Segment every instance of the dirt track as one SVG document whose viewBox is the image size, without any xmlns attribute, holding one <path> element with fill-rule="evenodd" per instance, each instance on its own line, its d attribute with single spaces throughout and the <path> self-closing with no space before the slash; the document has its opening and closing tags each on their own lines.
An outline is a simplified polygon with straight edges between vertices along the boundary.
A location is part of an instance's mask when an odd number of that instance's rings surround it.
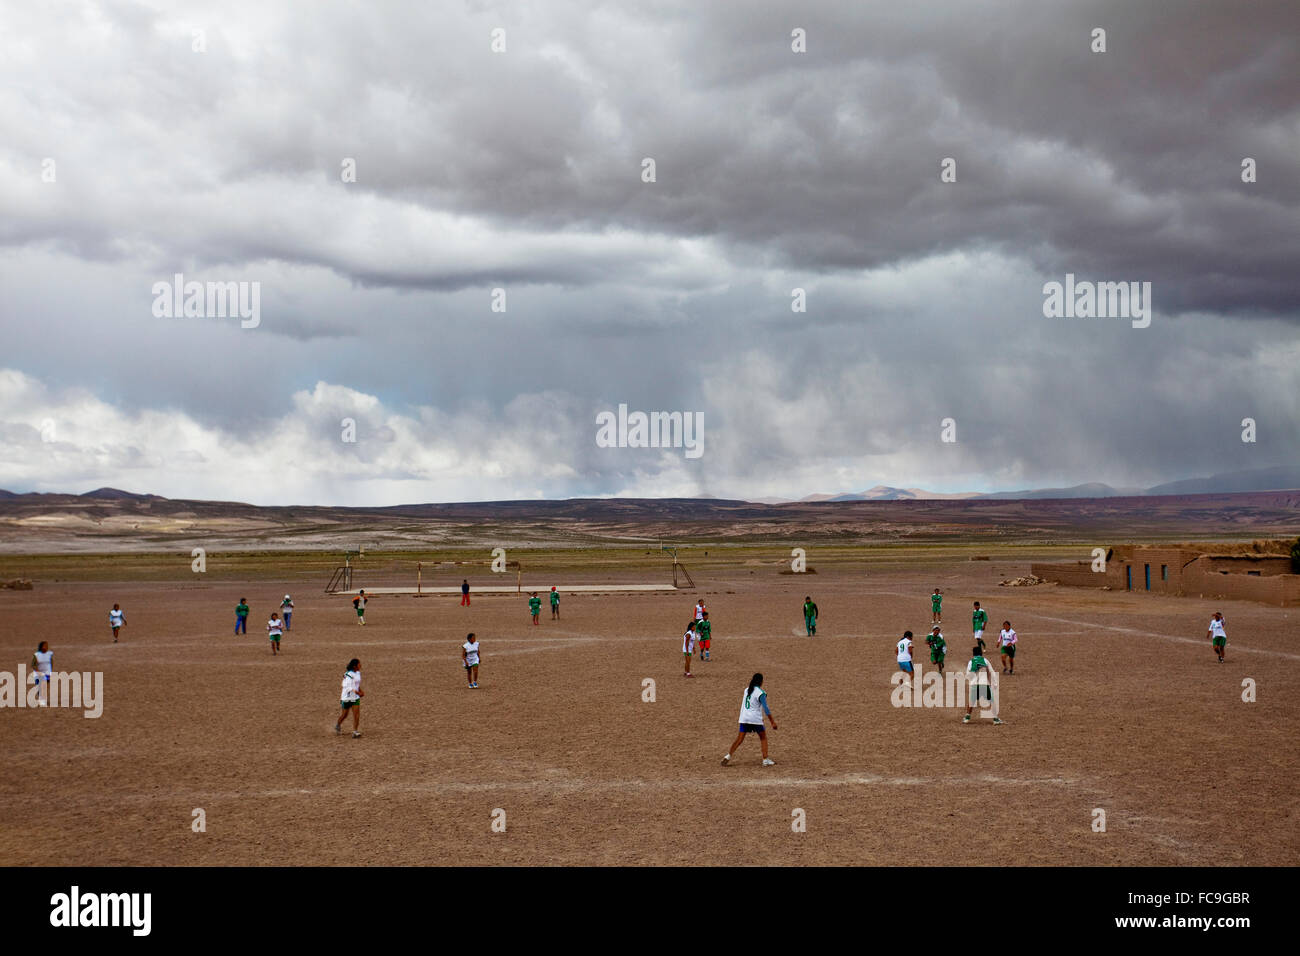
<svg viewBox="0 0 1300 956">
<path fill-rule="evenodd" d="M 696 594 L 565 596 L 562 621 L 529 626 L 524 598 L 481 596 L 466 610 L 452 597 L 374 599 L 363 630 L 346 601 L 273 580 L 243 585 L 43 584 L 31 592 L 0 592 L 0 670 L 16 671 L 42 638 L 50 640 L 58 669 L 104 671 L 106 704 L 97 721 L 67 710 L 0 710 L 6 773 L 0 784 L 0 860 L 7 864 L 753 864 L 1295 864 L 1298 860 L 1295 729 L 1300 676 L 1297 611 L 1226 601 L 1229 664 L 1218 666 L 1204 637 L 1211 602 L 1054 588 L 997 588 L 997 570 L 984 562 L 952 563 L 943 571 L 831 572 L 797 578 L 737 569 L 729 581 L 713 574 L 701 590 L 715 620 L 714 662 L 695 664 L 696 679 L 683 679 L 678 643 Z M 957 711 L 891 707 L 893 645 L 904 628 L 926 631 L 933 584 L 943 585 L 951 663 L 965 664 L 971 600 L 986 604 L 993 629 L 1009 616 L 1021 635 L 1018 673 L 1002 683 L 1003 726 L 961 725 Z M 759 768 L 757 740 L 745 743 L 731 769 L 718 764 L 735 731 L 740 694 L 753 670 L 762 670 L 781 729 L 769 734 L 776 767 Z M 336 737 L 332 730 L 343 666 L 352 655 L 364 661 L 364 738 Z M 279 659 L 268 654 L 264 623 L 286 589 L 293 589 L 298 610 Z M 457 647 L 471 628 L 483 643 L 482 689 L 466 690 Z M 810 591 L 823 611 L 819 638 L 803 638 L 799 606 Z M 233 606 L 243 593 L 254 607 L 247 637 L 233 637 Z M 118 600 L 130 623 L 113 646 L 106 613 Z M 1258 703 L 1241 702 L 1245 677 L 1258 682 Z M 507 833 L 490 832 L 493 809 L 506 810 Z M 806 810 L 807 833 L 791 832 L 792 809 Z M 191 832 L 192 809 L 206 811 L 207 833 Z M 642 680 L 656 680 L 657 702 L 642 702 Z M 1106 810 L 1106 833 L 1092 832 L 1093 808 Z"/>
</svg>

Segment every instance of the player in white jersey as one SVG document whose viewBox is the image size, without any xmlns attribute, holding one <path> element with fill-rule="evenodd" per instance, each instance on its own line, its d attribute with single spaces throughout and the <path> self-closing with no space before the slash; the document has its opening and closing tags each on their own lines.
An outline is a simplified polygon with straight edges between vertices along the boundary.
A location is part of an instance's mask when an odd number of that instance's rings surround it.
<svg viewBox="0 0 1300 956">
<path fill-rule="evenodd" d="M 779 729 L 770 709 L 766 692 L 762 689 L 763 677 L 762 673 L 755 673 L 751 679 L 742 699 L 739 721 L 739 731 L 738 736 L 722 759 L 722 766 L 728 766 L 734 753 L 743 743 L 747 733 L 758 733 L 762 754 L 762 766 L 772 766 L 776 762 L 768 758 L 768 745 L 764 725 L 764 718 L 770 719 L 773 730 Z"/>
<path fill-rule="evenodd" d="M 913 635 L 911 631 L 907 630 L 900 641 L 896 645 L 896 657 L 899 669 L 910 675 L 914 673 L 912 662 Z"/>
<path fill-rule="evenodd" d="M 695 608 L 694 619 L 697 621 L 701 620 L 707 608 L 702 599 L 700 599 Z"/>
<path fill-rule="evenodd" d="M 1003 673 L 1013 674 L 1018 636 L 1012 627 L 1010 621 L 1004 621 L 998 640 Z"/>
<path fill-rule="evenodd" d="M 280 645 L 284 624 L 279 618 L 277 613 L 273 612 L 267 626 L 268 633 L 271 649 L 273 656 L 277 656 Z"/>
<path fill-rule="evenodd" d="M 354 728 L 353 738 L 358 738 L 362 735 L 359 729 L 361 699 L 365 693 L 360 689 L 361 681 L 361 664 L 359 659 L 353 659 L 348 662 L 342 682 L 341 703 L 342 711 L 336 723 L 336 734 L 342 734 L 342 723 L 351 711 Z"/>
<path fill-rule="evenodd" d="M 684 657 L 684 665 L 685 669 L 684 676 L 689 678 L 693 676 L 690 669 L 696 635 L 696 621 L 692 620 L 688 624 L 682 640 L 682 649 Z"/>
<path fill-rule="evenodd" d="M 126 622 L 124 616 L 124 612 L 120 609 L 120 605 L 115 603 L 110 613 L 110 624 L 113 635 L 114 643 L 118 643 L 120 627 L 125 626 Z"/>
<path fill-rule="evenodd" d="M 43 693 L 38 702 L 40 706 L 47 706 L 49 698 L 49 690 L 52 671 L 52 654 L 47 641 L 41 641 L 32 659 L 33 675 L 33 682 L 38 685 Z"/>
<path fill-rule="evenodd" d="M 469 689 L 474 689 L 478 687 L 477 679 L 480 660 L 480 644 L 474 633 L 469 633 L 462 647 L 462 657 L 467 676 Z"/>
<path fill-rule="evenodd" d="M 1220 663 L 1225 663 L 1226 637 L 1225 622 L 1221 612 L 1216 611 L 1211 620 L 1206 634 L 1211 640 L 1212 646 Z"/>
</svg>

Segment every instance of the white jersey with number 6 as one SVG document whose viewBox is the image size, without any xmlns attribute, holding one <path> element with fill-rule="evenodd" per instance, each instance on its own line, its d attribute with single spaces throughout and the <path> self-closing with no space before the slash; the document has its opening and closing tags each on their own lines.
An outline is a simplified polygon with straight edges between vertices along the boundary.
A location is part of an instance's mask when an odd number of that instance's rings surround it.
<svg viewBox="0 0 1300 956">
<path fill-rule="evenodd" d="M 755 687 L 752 691 L 747 688 L 742 700 L 739 723 L 744 724 L 750 724 L 763 725 L 765 711 L 764 707 L 766 692 L 760 687 Z"/>
</svg>

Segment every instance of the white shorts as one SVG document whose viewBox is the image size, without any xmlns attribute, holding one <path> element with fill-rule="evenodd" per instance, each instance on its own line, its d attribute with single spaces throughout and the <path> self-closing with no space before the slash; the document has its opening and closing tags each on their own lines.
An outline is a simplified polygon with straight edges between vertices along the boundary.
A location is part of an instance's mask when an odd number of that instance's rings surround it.
<svg viewBox="0 0 1300 956">
<path fill-rule="evenodd" d="M 984 631 L 982 630 L 975 630 L 973 636 L 974 640 L 978 641 L 982 639 Z"/>
</svg>

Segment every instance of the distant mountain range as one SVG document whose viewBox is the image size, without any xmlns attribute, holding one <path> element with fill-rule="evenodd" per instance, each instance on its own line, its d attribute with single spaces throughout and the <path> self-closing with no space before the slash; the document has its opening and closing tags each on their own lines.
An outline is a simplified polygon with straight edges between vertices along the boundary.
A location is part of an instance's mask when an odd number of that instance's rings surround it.
<svg viewBox="0 0 1300 956">
<path fill-rule="evenodd" d="M 1293 538 L 1300 533 L 1300 488 L 1294 472 L 1271 470 L 1249 477 L 1226 475 L 1155 488 L 1129 497 L 1103 485 L 927 500 L 922 489 L 874 488 L 860 496 L 823 496 L 823 500 L 771 503 L 713 498 L 588 498 L 448 503 L 412 503 L 385 507 L 259 506 L 246 503 L 173 499 L 103 487 L 82 495 L 0 492 L 0 555 L 180 551 L 186 568 L 196 541 L 212 552 L 254 550 L 354 550 L 364 543 L 368 551 L 479 547 L 586 547 L 618 542 L 642 544 L 653 551 L 661 542 L 732 542 L 777 540 L 787 549 L 790 541 L 886 542 L 929 541 L 1099 541 Z M 1241 487 L 1249 483 L 1291 485 L 1290 489 L 1154 494 L 1164 488 Z"/>
<path fill-rule="evenodd" d="M 322 506 L 269 506 L 274 508 L 403 513 L 460 513 L 478 515 L 489 505 L 493 511 L 518 509 L 547 512 L 560 505 L 568 512 L 584 501 L 604 512 L 618 509 L 620 501 L 630 508 L 635 503 L 661 501 L 669 511 L 688 502 L 711 502 L 719 506 L 814 504 L 836 502 L 1031 500 L 1056 500 L 1176 496 L 1300 490 L 1300 466 L 1282 466 L 1217 474 L 1207 477 L 1180 480 L 1145 488 L 1118 488 L 1102 483 L 1087 483 L 1061 488 L 1045 488 L 989 493 L 973 492 L 939 493 L 920 488 L 902 488 L 878 485 L 859 493 L 813 494 L 796 500 L 782 498 L 728 499 L 706 498 L 642 499 L 599 498 L 496 502 L 426 503 L 358 508 Z M 16 493 L 0 488 L 0 500 L 36 504 L 43 501 L 63 506 L 80 501 L 158 506 L 163 512 L 177 509 L 181 505 L 257 507 L 235 502 L 204 501 L 198 502 L 103 487 L 80 494 L 56 493 Z"/>
<path fill-rule="evenodd" d="M 938 493 L 919 488 L 901 488 L 878 485 L 860 493 L 816 494 L 800 498 L 800 502 L 850 501 L 941 500 L 1043 500 L 1230 493 L 1300 489 L 1300 466 L 1279 466 L 1267 468 L 1238 471 L 1170 482 L 1146 488 L 1116 488 L 1106 484 L 1094 482 L 1061 488 L 1045 488 L 989 493 L 972 492 Z M 754 500 L 759 503 L 774 504 L 792 503 L 792 499 L 762 498 Z"/>
</svg>

